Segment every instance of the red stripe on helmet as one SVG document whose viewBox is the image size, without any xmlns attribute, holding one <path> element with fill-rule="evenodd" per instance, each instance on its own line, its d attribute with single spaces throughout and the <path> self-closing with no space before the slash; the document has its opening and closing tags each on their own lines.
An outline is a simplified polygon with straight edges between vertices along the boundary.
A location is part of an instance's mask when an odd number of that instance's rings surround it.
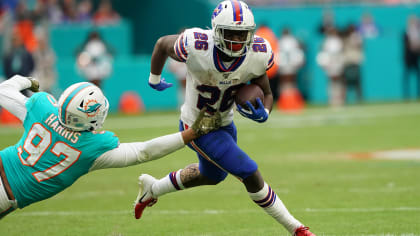
<svg viewBox="0 0 420 236">
<path fill-rule="evenodd" d="M 233 5 L 234 15 L 234 21 L 242 21 L 241 18 L 241 6 L 239 2 L 240 1 L 234 0 L 232 1 L 231 1 Z"/>
</svg>

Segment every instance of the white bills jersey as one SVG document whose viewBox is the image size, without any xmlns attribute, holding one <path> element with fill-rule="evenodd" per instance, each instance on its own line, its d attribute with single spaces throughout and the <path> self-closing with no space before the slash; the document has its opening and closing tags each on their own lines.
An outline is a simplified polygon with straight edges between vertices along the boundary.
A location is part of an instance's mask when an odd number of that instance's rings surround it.
<svg viewBox="0 0 420 236">
<path fill-rule="evenodd" d="M 213 112 L 219 111 L 221 113 L 223 126 L 228 125 L 233 121 L 233 113 L 234 97 L 238 88 L 255 78 L 262 76 L 274 63 L 274 56 L 269 42 L 261 37 L 255 36 L 253 42 L 244 56 L 235 58 L 232 62 L 227 63 L 222 61 L 219 54 L 221 52 L 216 49 L 214 43 L 212 30 L 205 30 L 198 28 L 192 28 L 184 31 L 178 38 L 174 46 L 174 50 L 179 59 L 186 63 L 188 72 L 187 71 L 185 101 L 181 108 L 181 120 L 188 125 L 192 125 L 198 114 L 201 109 L 207 105 L 208 111 Z"/>
</svg>

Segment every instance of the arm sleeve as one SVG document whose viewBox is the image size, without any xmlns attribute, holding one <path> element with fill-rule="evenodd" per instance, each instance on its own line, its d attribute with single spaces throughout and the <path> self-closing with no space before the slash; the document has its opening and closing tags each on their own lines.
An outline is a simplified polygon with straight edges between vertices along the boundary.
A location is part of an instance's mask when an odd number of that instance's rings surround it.
<svg viewBox="0 0 420 236">
<path fill-rule="evenodd" d="M 117 168 L 129 166 L 134 165 L 153 160 L 158 159 L 181 148 L 185 146 L 182 136 L 180 132 L 168 135 L 156 138 L 145 142 L 127 143 L 122 143 L 119 147 L 109 151 L 97 158 L 90 169 L 90 171 L 107 168 Z"/>
<path fill-rule="evenodd" d="M 30 87 L 32 82 L 24 77 L 16 75 L 11 78 L 5 81 L 0 84 L 0 106 L 4 108 L 20 119 L 23 122 L 25 119 L 27 111 L 25 104 L 28 98 L 19 92 L 22 90 Z"/>
<path fill-rule="evenodd" d="M 264 39 L 264 42 L 266 46 L 267 50 L 267 51 L 264 55 L 266 61 L 265 63 L 267 64 L 266 71 L 272 68 L 275 62 L 274 60 L 275 56 L 275 54 L 272 49 L 270 42 L 268 40 Z"/>
<path fill-rule="evenodd" d="M 188 58 L 187 43 L 186 32 L 180 34 L 174 45 L 174 49 L 175 53 L 182 62 L 186 62 Z"/>
<path fill-rule="evenodd" d="M 271 54 L 271 55 L 268 61 L 267 67 L 266 70 L 267 71 L 272 68 L 272 67 L 274 64 L 274 53 L 272 50 L 270 54 Z"/>
</svg>

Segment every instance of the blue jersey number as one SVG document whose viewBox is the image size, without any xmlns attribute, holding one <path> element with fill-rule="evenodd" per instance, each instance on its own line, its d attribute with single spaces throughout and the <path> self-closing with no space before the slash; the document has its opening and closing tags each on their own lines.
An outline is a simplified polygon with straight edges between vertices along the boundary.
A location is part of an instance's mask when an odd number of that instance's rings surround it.
<svg viewBox="0 0 420 236">
<path fill-rule="evenodd" d="M 197 108 L 201 110 L 202 108 L 207 107 L 209 113 L 213 113 L 217 111 L 217 108 L 212 107 L 221 97 L 221 101 L 218 111 L 224 112 L 231 108 L 234 102 L 234 96 L 236 93 L 236 91 L 243 85 L 241 84 L 229 87 L 226 91 L 225 90 L 222 97 L 221 95 L 221 91 L 218 87 L 214 86 L 202 85 L 197 86 L 197 90 L 201 92 L 198 97 Z"/>
<path fill-rule="evenodd" d="M 252 47 L 253 51 L 256 52 L 267 52 L 267 48 L 266 44 L 265 43 L 264 45 L 265 41 L 264 39 L 260 37 L 256 37 L 254 40 Z"/>
<path fill-rule="evenodd" d="M 202 33 L 194 32 L 194 37 L 196 41 L 195 42 L 195 48 L 198 50 L 207 50 L 208 48 L 208 41 L 207 43 L 208 38 L 207 34 Z"/>
</svg>

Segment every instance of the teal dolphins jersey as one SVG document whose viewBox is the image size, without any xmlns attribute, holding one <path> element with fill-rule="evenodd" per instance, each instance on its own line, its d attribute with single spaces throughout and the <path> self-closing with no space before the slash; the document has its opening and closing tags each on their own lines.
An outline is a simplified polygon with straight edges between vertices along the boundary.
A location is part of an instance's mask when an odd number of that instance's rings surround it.
<svg viewBox="0 0 420 236">
<path fill-rule="evenodd" d="M 14 146 L 9 147 L 0 152 L 7 178 L 20 208 L 50 197 L 60 192 L 71 185 L 80 177 L 88 172 L 97 158 L 106 152 L 118 147 L 119 141 L 117 137 L 112 133 L 107 131 L 99 132 L 78 132 L 67 129 L 60 124 L 58 117 L 58 113 L 57 102 L 50 94 L 41 92 L 35 94 L 27 100 L 26 105 L 27 113 L 23 124 L 24 128 L 24 134 L 18 143 Z"/>
</svg>

